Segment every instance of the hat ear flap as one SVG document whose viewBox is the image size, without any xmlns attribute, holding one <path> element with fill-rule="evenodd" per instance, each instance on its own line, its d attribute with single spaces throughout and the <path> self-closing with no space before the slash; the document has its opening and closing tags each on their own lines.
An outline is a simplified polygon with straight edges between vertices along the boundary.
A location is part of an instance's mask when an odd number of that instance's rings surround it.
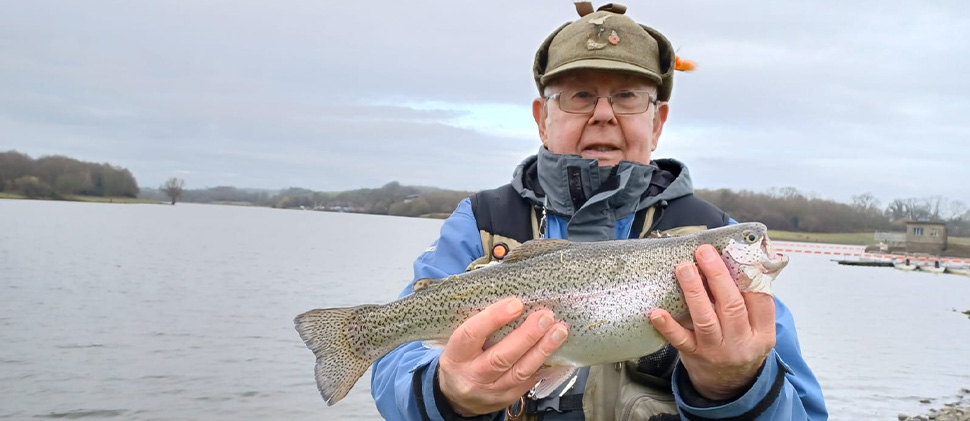
<svg viewBox="0 0 970 421">
<path fill-rule="evenodd" d="M 663 101 L 667 101 L 671 98 L 673 83 L 673 78 L 675 67 L 675 52 L 669 40 L 658 31 L 644 25 L 640 25 L 644 30 L 657 41 L 658 49 L 658 62 L 661 72 L 661 86 L 658 87 L 658 100 Z"/>
<path fill-rule="evenodd" d="M 563 24 L 549 35 L 540 46 L 535 57 L 533 69 L 535 82 L 540 96 L 543 94 L 543 86 L 541 82 L 541 78 L 545 73 L 546 67 L 548 63 L 548 53 L 551 43 L 557 34 L 572 22 L 567 22 Z"/>
</svg>

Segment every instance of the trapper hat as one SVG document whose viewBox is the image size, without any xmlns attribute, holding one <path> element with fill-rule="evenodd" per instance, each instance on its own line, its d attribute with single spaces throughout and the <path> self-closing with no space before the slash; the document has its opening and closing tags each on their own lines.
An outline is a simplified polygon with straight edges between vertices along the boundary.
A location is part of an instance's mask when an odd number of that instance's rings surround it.
<svg viewBox="0 0 970 421">
<path fill-rule="evenodd" d="M 626 7 L 620 4 L 612 3 L 602 6 L 594 12 L 590 2 L 577 2 L 576 7 L 581 19 L 563 25 L 549 35 L 537 51 L 534 63 L 534 78 L 541 96 L 545 86 L 552 78 L 572 70 L 593 69 L 625 72 L 645 76 L 658 85 L 658 100 L 669 101 L 673 84 L 673 73 L 675 69 L 675 53 L 670 42 L 659 32 L 652 28 L 637 23 L 625 15 Z"/>
</svg>

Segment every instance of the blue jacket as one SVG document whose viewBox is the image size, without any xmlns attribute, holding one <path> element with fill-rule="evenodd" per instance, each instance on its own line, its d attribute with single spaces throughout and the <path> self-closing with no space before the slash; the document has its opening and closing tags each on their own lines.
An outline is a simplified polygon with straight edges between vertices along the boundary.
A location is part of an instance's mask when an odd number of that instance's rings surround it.
<svg viewBox="0 0 970 421">
<path fill-rule="evenodd" d="M 754 420 L 819 420 L 828 418 L 820 386 L 802 357 L 792 315 L 781 301 L 775 298 L 776 312 L 776 345 L 751 388 L 737 400 L 724 404 L 711 404 L 691 392 L 685 370 L 679 363 L 672 380 L 674 396 L 681 414 L 688 419 L 716 419 L 758 414 Z M 442 349 L 428 349 L 416 341 L 399 347 L 374 363 L 371 385 L 371 390 L 378 409 L 383 417 L 390 420 L 444 420 L 433 392 L 438 360 Z M 444 277 L 463 272 L 472 261 L 484 255 L 480 235 L 469 200 L 465 199 L 444 223 L 439 237 L 414 263 L 415 279 Z M 555 215 L 548 215 L 546 238 L 565 238 L 566 221 Z M 629 238 L 633 215 L 616 222 L 616 238 Z M 776 382 L 783 382 L 783 387 L 774 399 L 768 396 Z M 410 284 L 400 296 L 410 294 L 413 288 Z M 762 401 L 771 403 L 765 408 L 757 407 Z"/>
</svg>

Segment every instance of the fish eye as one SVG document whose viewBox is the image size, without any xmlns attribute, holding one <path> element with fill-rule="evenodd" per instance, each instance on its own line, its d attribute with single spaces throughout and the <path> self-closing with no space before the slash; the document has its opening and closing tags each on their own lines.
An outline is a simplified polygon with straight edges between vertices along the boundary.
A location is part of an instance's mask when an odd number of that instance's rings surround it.
<svg viewBox="0 0 970 421">
<path fill-rule="evenodd" d="M 757 235 L 753 233 L 750 232 L 745 234 L 744 235 L 745 240 L 749 243 L 755 243 L 758 239 Z"/>
</svg>

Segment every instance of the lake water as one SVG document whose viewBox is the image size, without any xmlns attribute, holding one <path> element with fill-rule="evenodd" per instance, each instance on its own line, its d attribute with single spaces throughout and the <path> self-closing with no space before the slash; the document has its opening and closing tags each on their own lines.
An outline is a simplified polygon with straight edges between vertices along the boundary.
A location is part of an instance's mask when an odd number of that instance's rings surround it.
<svg viewBox="0 0 970 421">
<path fill-rule="evenodd" d="M 313 377 L 314 359 L 292 327 L 293 316 L 308 309 L 392 301 L 411 278 L 411 262 L 435 237 L 442 221 L 362 215 L 184 204 L 175 206 L 0 200 L 0 418 L 17 419 L 235 420 L 242 419 L 380 419 L 369 394 L 369 374 L 335 407 L 327 407 L 317 392 Z M 775 284 L 777 294 L 795 313 L 804 354 L 822 383 L 832 419 L 895 419 L 899 412 L 915 413 L 940 404 L 970 384 L 970 319 L 959 312 L 970 309 L 970 278 L 837 265 L 820 256 L 793 255 L 791 264 Z M 921 398 L 934 399 L 932 404 L 919 404 Z"/>
</svg>

